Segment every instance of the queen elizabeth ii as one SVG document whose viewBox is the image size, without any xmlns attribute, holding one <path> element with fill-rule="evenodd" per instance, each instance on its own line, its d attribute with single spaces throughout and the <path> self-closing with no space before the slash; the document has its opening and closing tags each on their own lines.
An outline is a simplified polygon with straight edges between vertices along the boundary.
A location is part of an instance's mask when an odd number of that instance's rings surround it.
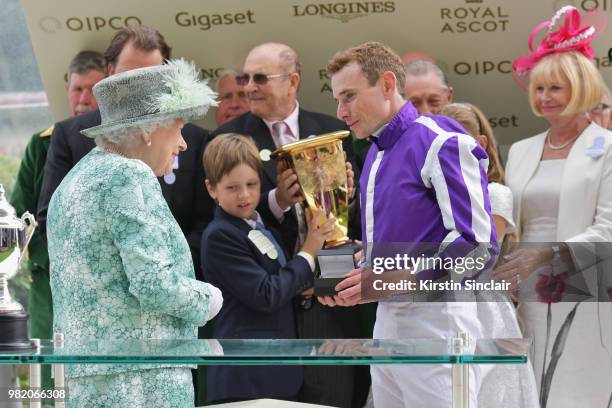
<svg viewBox="0 0 612 408">
<path fill-rule="evenodd" d="M 202 326 L 219 311 L 223 299 L 217 288 L 194 278 L 194 267 L 188 245 L 163 196 L 156 177 L 171 172 L 175 156 L 187 147 L 181 133 L 184 122 L 205 114 L 214 101 L 214 94 L 198 77 L 195 67 L 181 59 L 164 65 L 127 71 L 102 80 L 94 88 L 102 119 L 101 125 L 81 131 L 84 135 L 94 138 L 97 146 L 69 172 L 51 199 L 48 214 L 48 234 L 51 284 L 54 310 L 54 331 L 64 333 L 66 340 L 145 339 L 196 339 L 198 326 Z M 67 386 L 70 393 L 69 406 L 82 407 L 137 406 L 176 407 L 193 406 L 194 396 L 190 366 L 140 365 L 75 365 L 66 367 Z"/>
</svg>

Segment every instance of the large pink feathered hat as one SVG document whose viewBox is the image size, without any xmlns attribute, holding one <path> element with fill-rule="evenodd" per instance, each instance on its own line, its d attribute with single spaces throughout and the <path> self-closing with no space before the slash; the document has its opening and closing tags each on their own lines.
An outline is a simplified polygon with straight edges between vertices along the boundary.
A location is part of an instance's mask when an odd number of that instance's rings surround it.
<svg viewBox="0 0 612 408">
<path fill-rule="evenodd" d="M 576 8 L 572 6 L 563 6 L 551 19 L 538 24 L 531 32 L 528 44 L 530 53 L 516 59 L 513 63 L 513 77 L 522 89 L 526 89 L 529 79 L 529 74 L 534 66 L 543 58 L 554 53 L 573 51 L 579 52 L 592 61 L 594 55 L 591 45 L 591 41 L 603 33 L 607 22 L 607 17 L 603 11 L 596 9 L 586 12 L 582 17 Z M 538 46 L 534 49 L 534 38 L 544 29 L 546 33 Z"/>
</svg>

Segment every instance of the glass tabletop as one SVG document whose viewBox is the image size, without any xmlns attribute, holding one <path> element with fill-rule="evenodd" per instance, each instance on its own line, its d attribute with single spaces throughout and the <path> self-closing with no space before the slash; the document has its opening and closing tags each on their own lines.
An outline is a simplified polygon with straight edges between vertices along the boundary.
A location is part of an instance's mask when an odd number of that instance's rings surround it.
<svg viewBox="0 0 612 408">
<path fill-rule="evenodd" d="M 0 352 L 0 364 L 75 364 L 79 363 L 98 364 L 183 364 L 216 365 L 333 365 L 342 364 L 359 365 L 382 364 L 495 364 L 504 363 L 517 364 L 526 362 L 530 343 L 527 339 L 482 339 L 470 341 L 466 347 L 454 350 L 451 339 L 395 339 L 391 340 L 363 339 L 334 339 L 328 340 L 314 339 L 242 340 L 236 339 L 214 340 L 105 340 L 71 341 L 67 339 L 63 347 L 59 347 L 49 340 L 42 340 L 39 350 L 5 351 Z"/>
</svg>

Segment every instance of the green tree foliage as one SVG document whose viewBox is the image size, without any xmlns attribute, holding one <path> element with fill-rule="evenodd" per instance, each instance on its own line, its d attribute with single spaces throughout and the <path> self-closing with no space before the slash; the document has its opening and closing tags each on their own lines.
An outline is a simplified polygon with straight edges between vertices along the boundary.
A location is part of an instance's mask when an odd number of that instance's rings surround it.
<svg viewBox="0 0 612 408">
<path fill-rule="evenodd" d="M 0 155 L 0 182 L 4 187 L 8 200 L 10 197 L 10 195 L 13 189 L 17 174 L 19 168 L 20 160 L 14 157 Z"/>
</svg>

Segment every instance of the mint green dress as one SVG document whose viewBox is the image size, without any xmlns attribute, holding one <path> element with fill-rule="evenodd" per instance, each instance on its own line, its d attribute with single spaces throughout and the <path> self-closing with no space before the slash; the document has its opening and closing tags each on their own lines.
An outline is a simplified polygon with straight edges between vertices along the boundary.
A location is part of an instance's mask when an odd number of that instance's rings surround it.
<svg viewBox="0 0 612 408">
<path fill-rule="evenodd" d="M 94 339 L 197 339 L 197 326 L 204 325 L 208 318 L 211 293 L 206 283 L 195 280 L 193 264 L 188 245 L 180 228 L 170 212 L 153 171 L 141 161 L 94 149 L 69 172 L 52 197 L 48 212 L 47 230 L 54 315 L 54 331 L 65 334 L 66 345 Z M 190 366 L 144 365 L 65 365 L 70 407 L 128 407 L 138 406 L 173 407 L 194 406 Z"/>
</svg>

